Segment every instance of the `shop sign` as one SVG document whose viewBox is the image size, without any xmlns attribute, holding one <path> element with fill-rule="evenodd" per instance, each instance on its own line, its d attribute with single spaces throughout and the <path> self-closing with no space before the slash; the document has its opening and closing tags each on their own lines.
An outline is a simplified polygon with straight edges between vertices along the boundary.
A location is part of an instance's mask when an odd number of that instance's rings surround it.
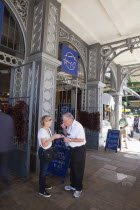
<svg viewBox="0 0 140 210">
<path fill-rule="evenodd" d="M 1 41 L 2 31 L 3 20 L 4 12 L 4 3 L 0 1 L 0 39 Z"/>
<path fill-rule="evenodd" d="M 65 72 L 75 76 L 79 75 L 78 74 L 78 53 L 73 50 L 67 46 L 63 44 L 62 49 L 62 70 L 65 71 Z"/>
<path fill-rule="evenodd" d="M 106 142 L 105 151 L 107 148 L 110 149 L 115 150 L 117 153 L 117 148 L 120 147 L 121 147 L 120 142 L 120 130 L 115 130 L 109 129 L 108 132 Z"/>
<path fill-rule="evenodd" d="M 122 109 L 122 112 L 131 112 L 131 109 L 124 109 L 126 110 Z"/>
</svg>

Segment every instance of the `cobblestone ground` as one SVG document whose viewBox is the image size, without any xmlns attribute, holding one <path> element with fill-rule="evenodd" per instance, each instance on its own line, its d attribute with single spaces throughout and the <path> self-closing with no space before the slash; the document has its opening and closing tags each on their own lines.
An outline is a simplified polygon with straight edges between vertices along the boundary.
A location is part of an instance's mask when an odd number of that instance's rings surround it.
<svg viewBox="0 0 140 210">
<path fill-rule="evenodd" d="M 140 210 L 140 147 L 139 134 L 135 134 L 134 138 L 130 139 L 128 142 L 128 149 L 122 148 L 122 150 L 115 153 L 114 151 L 108 150 L 106 151 L 102 150 L 98 152 L 92 151 L 87 151 L 86 166 L 84 180 L 84 187 L 83 192 L 80 198 L 73 198 L 72 192 L 65 192 L 63 187 L 69 183 L 69 173 L 68 175 L 65 184 L 62 184 L 60 178 L 56 177 L 49 177 L 48 182 L 54 187 L 50 191 L 52 196 L 49 198 L 45 198 L 38 195 L 38 178 L 36 174 L 31 174 L 30 180 L 26 182 L 16 178 L 12 179 L 12 183 L 9 189 L 4 189 L 4 186 L 0 185 L 0 210 L 30 210 L 34 209 L 41 210 L 106 210 Z"/>
</svg>

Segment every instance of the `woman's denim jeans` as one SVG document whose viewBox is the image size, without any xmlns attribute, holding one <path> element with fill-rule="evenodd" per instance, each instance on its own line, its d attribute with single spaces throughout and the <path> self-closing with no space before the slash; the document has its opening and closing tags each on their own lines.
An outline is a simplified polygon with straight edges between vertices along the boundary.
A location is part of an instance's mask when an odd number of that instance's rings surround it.
<svg viewBox="0 0 140 210">
<path fill-rule="evenodd" d="M 47 162 L 44 160 L 43 151 L 43 150 L 40 146 L 38 153 L 38 154 L 40 161 L 40 166 L 39 181 L 39 192 L 43 192 L 42 193 L 45 191 L 46 183 L 47 167 L 48 169 L 49 162 Z"/>
</svg>

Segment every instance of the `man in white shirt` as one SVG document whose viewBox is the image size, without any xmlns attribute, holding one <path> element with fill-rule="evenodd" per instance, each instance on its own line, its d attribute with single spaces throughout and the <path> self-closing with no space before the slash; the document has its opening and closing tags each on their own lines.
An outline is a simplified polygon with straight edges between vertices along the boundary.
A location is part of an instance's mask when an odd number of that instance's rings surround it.
<svg viewBox="0 0 140 210">
<path fill-rule="evenodd" d="M 71 154 L 70 173 L 70 186 L 65 186 L 65 190 L 73 190 L 75 191 L 73 195 L 75 197 L 80 197 L 82 190 L 83 186 L 82 184 L 84 172 L 85 164 L 86 150 L 85 146 L 86 142 L 84 129 L 82 125 L 74 119 L 73 115 L 71 113 L 67 113 L 63 115 L 63 124 L 60 126 L 62 126 L 64 135 L 65 135 L 64 140 L 68 145 L 71 149 Z"/>
</svg>

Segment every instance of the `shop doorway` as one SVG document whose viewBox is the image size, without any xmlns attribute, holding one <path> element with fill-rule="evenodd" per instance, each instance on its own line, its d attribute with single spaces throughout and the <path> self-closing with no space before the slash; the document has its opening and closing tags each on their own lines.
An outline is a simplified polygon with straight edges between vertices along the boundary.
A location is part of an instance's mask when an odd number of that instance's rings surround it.
<svg viewBox="0 0 140 210">
<path fill-rule="evenodd" d="M 67 112 L 71 112 L 73 115 L 75 119 L 77 119 L 78 111 L 80 111 L 82 108 L 82 91 L 84 91 L 85 90 L 80 87 L 78 87 L 71 84 L 72 85 L 62 82 L 64 81 L 58 80 L 57 81 L 57 86 L 56 97 L 55 114 L 55 131 L 60 133 L 62 132 L 61 128 L 62 118 L 61 120 L 62 114 L 63 114 Z"/>
<path fill-rule="evenodd" d="M 2 103 L 5 112 L 8 105 L 7 114 L 11 115 L 15 119 L 16 129 L 16 136 L 13 140 L 13 144 L 14 150 L 11 152 L 9 152 L 9 169 L 16 175 L 21 176 L 26 179 L 29 177 L 30 167 L 31 154 L 31 150 L 35 152 L 34 159 L 36 159 L 37 138 L 35 133 L 37 122 L 37 113 L 36 109 L 37 99 L 38 71 L 39 73 L 37 66 L 35 62 L 23 64 L 25 56 L 25 44 L 22 31 L 18 21 L 15 16 L 6 4 L 4 4 L 4 9 L 2 26 L 2 30 L 0 42 L 0 103 Z M 35 166 L 36 163 L 33 161 Z"/>
</svg>

